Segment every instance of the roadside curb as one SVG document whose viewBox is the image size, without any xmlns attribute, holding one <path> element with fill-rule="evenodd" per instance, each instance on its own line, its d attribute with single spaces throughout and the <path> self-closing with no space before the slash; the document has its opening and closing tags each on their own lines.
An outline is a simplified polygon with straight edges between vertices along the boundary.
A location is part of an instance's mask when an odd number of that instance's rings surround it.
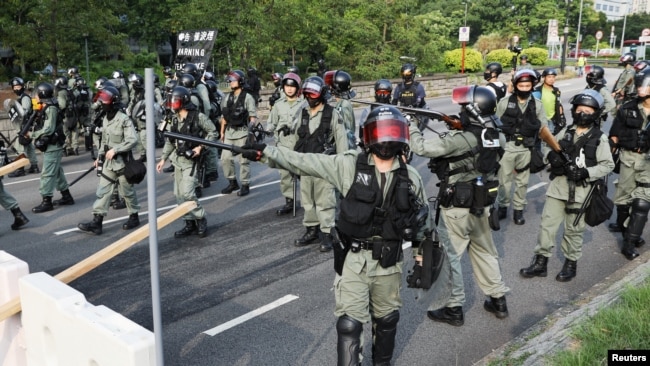
<svg viewBox="0 0 650 366">
<path fill-rule="evenodd" d="M 640 256 L 613 273 L 602 282 L 597 284 L 577 297 L 571 304 L 561 308 L 548 315 L 513 340 L 494 350 L 474 365 L 487 365 L 491 362 L 506 359 L 512 360 L 521 359 L 519 365 L 526 366 L 547 365 L 547 356 L 571 347 L 573 326 L 588 317 L 594 316 L 600 310 L 616 301 L 622 292 L 629 286 L 637 286 L 650 276 L 650 255 L 646 254 Z"/>
</svg>

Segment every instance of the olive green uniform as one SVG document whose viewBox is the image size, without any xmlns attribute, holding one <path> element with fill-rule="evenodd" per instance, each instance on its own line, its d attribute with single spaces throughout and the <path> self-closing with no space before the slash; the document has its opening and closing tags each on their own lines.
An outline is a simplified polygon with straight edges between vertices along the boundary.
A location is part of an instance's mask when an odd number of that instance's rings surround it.
<svg viewBox="0 0 650 366">
<path fill-rule="evenodd" d="M 615 101 L 611 94 L 611 92 L 606 86 L 602 86 L 598 91 L 601 96 L 603 97 L 604 101 L 604 112 L 610 114 L 615 115 L 617 106 Z M 588 87 L 585 89 L 595 89 L 596 88 L 592 88 Z"/>
<path fill-rule="evenodd" d="M 475 280 L 485 295 L 498 299 L 511 289 L 505 286 L 500 270 L 498 259 L 498 252 L 494 243 L 491 230 L 488 221 L 488 207 L 484 208 L 484 212 L 480 217 L 470 212 L 469 208 L 451 207 L 441 207 L 441 217 L 447 230 L 451 244 L 447 251 L 451 267 L 452 291 L 446 307 L 464 306 L 465 300 L 465 295 L 461 261 L 462 254 L 467 250 L 473 269 Z M 473 133 L 455 130 L 442 137 L 437 136 L 430 140 L 425 140 L 416 125 L 410 124 L 410 147 L 415 154 L 426 157 L 451 157 L 461 155 L 473 149 L 479 143 Z M 448 184 L 452 185 L 459 182 L 471 182 L 481 175 L 474 166 L 471 170 L 449 176 Z M 457 162 L 450 162 L 450 171 L 460 167 L 469 165 L 473 166 L 473 157 L 469 156 Z M 505 138 L 500 141 L 503 145 Z M 490 180 L 495 177 L 487 176 Z"/>
<path fill-rule="evenodd" d="M 163 148 L 162 157 L 162 161 L 170 160 L 174 167 L 174 194 L 176 198 L 177 204 L 189 201 L 196 201 L 197 207 L 182 217 L 185 221 L 201 219 L 205 217 L 205 211 L 199 202 L 195 190 L 199 183 L 197 178 L 198 166 L 198 158 L 189 159 L 184 156 L 177 155 L 176 144 L 167 139 Z M 203 138 L 207 140 L 215 140 L 216 134 L 214 124 L 203 113 L 198 113 L 198 117 L 195 122 L 204 135 Z M 174 117 L 179 119 L 178 128 L 180 130 L 185 120 L 181 120 L 177 113 Z M 205 154 L 205 146 L 200 150 Z"/>
<path fill-rule="evenodd" d="M 634 198 L 640 198 L 650 202 L 650 188 L 637 187 L 637 182 L 642 183 L 650 183 L 650 172 L 647 171 L 650 169 L 650 163 L 647 159 L 647 155 L 626 149 L 619 149 L 620 172 L 613 200 L 616 206 L 630 206 Z M 642 102 L 638 102 L 638 107 L 641 117 L 644 121 L 639 130 L 643 131 L 647 128 L 649 115 L 646 114 Z"/>
<path fill-rule="evenodd" d="M 577 214 L 564 211 L 570 209 L 577 210 L 581 207 L 587 196 L 591 186 L 587 185 L 576 184 L 575 191 L 575 203 L 568 203 L 569 193 L 569 185 L 565 174 L 554 178 L 549 184 L 546 194 L 546 200 L 543 211 L 536 246 L 534 250 L 535 254 L 551 257 L 555 246 L 556 236 L 561 223 L 564 227 L 561 248 L 566 259 L 573 261 L 579 260 L 582 255 L 583 237 L 586 226 L 584 215 L 575 226 L 573 224 Z M 589 173 L 588 181 L 592 182 L 604 177 L 613 170 L 614 165 L 607 136 L 603 134 L 600 139 L 596 152 L 597 165 L 590 167 L 586 167 Z M 585 131 L 581 134 L 575 133 L 573 137 L 574 143 L 589 131 Z M 565 134 L 565 129 L 558 136 L 558 140 L 562 140 Z"/>
<path fill-rule="evenodd" d="M 521 144 L 517 147 L 517 141 L 508 141 L 505 145 L 505 151 L 499 162 L 500 166 L 498 173 L 499 188 L 498 199 L 498 203 L 499 207 L 508 207 L 512 199 L 513 210 L 523 210 L 527 203 L 526 196 L 530 174 L 530 170 L 524 167 L 529 165 L 531 158 L 531 154 L 530 149 Z M 535 104 L 537 118 L 541 123 L 541 128 L 548 127 L 548 122 L 541 101 L 530 96 L 524 103 L 517 103 L 520 110 L 524 112 L 532 100 Z M 510 98 L 504 97 L 497 105 L 496 113 L 499 117 L 503 115 L 507 108 Z M 511 197 L 511 188 L 514 183 L 514 193 Z M 514 170 L 521 170 L 516 172 L 516 175 Z"/>
<path fill-rule="evenodd" d="M 337 98 L 334 108 L 339 112 L 342 118 L 343 122 L 348 134 L 348 146 L 351 150 L 355 148 L 355 135 L 356 127 L 354 111 L 353 107 L 350 101 L 346 99 Z"/>
<path fill-rule="evenodd" d="M 286 135 L 285 130 L 291 130 L 295 118 L 299 115 L 304 100 L 301 95 L 296 100 L 292 101 L 282 98 L 276 101 L 268 118 L 266 129 L 274 132 L 277 146 L 283 146 L 290 149 L 294 148 L 297 136 L 290 132 Z M 288 170 L 278 169 L 280 176 L 280 188 L 282 195 L 286 198 L 293 199 L 293 188 L 291 174 Z"/>
<path fill-rule="evenodd" d="M 24 153 L 29 160 L 31 167 L 38 167 L 38 161 L 36 155 L 35 149 L 33 143 L 33 139 L 29 144 L 25 145 L 20 144 L 19 140 L 17 138 L 13 145 L 18 154 Z M 22 108 L 25 112 L 25 117 L 36 111 L 33 111 L 33 107 L 31 98 L 23 98 L 22 96 L 18 98 Z M 13 122 L 14 128 L 17 134 L 21 131 L 22 128 L 23 118 L 16 118 Z"/>
<path fill-rule="evenodd" d="M 10 194 L 6 191 L 5 191 L 2 179 L 4 177 L 0 176 L 0 205 L 8 211 L 17 207 L 18 207 L 18 204 L 15 198 Z"/>
<path fill-rule="evenodd" d="M 120 196 L 124 198 L 129 214 L 137 214 L 140 208 L 134 186 L 127 181 L 123 174 L 125 166 L 125 157 L 131 155 L 131 149 L 137 144 L 137 135 L 131 119 L 127 115 L 119 110 L 111 121 L 104 117 L 102 134 L 101 138 L 104 145 L 113 150 L 117 154 L 110 160 L 105 160 L 96 193 L 97 198 L 93 205 L 93 214 L 102 216 L 106 216 L 111 200 L 111 196 L 117 183 Z M 102 149 L 100 156 L 106 154 Z"/>
<path fill-rule="evenodd" d="M 625 68 L 620 75 L 613 89 L 615 93 L 619 93 L 624 98 L 630 97 L 629 96 L 636 93 L 636 91 L 634 83 L 635 71 L 632 65 L 626 65 Z M 622 102 L 625 99 L 621 99 Z"/>
<path fill-rule="evenodd" d="M 256 102 L 251 94 L 246 93 L 244 107 L 248 113 L 249 120 L 242 127 L 229 127 L 224 115 L 221 122 L 226 121 L 224 136 L 222 137 L 224 143 L 236 146 L 243 146 L 247 141 L 250 118 L 257 117 L 256 110 Z M 222 167 L 224 175 L 228 180 L 235 180 L 236 178 L 234 158 L 232 152 L 227 150 L 222 150 L 221 157 Z M 240 180 L 243 185 L 250 185 L 250 161 L 241 155 L 239 156 L 240 170 Z M 226 95 L 222 100 L 221 107 L 224 111 L 227 107 L 227 102 L 230 95 Z M 238 96 L 235 96 L 234 101 L 235 105 Z"/>
<path fill-rule="evenodd" d="M 55 189 L 59 191 L 64 191 L 68 189 L 68 184 L 65 177 L 64 172 L 61 166 L 61 160 L 63 152 L 63 146 L 55 142 L 48 145 L 43 155 L 43 166 L 41 174 L 39 191 L 42 197 L 52 197 Z M 45 106 L 43 127 L 35 131 L 31 136 L 34 142 L 42 136 L 49 136 L 55 133 L 58 110 L 55 105 Z"/>
<path fill-rule="evenodd" d="M 63 130 L 66 138 L 65 147 L 68 150 L 73 150 L 76 154 L 79 144 L 79 124 L 78 113 L 75 102 L 80 93 L 75 88 L 71 88 L 72 99 L 67 93 L 66 97 L 65 106 L 61 108 L 61 102 L 59 102 L 61 110 L 65 112 L 64 125 Z M 57 98 L 62 95 L 60 91 Z"/>
</svg>

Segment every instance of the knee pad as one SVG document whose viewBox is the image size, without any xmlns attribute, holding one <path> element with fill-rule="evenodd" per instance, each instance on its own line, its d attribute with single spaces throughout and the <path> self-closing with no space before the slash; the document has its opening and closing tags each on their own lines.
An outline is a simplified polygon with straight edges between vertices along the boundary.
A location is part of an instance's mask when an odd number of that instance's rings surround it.
<svg viewBox="0 0 650 366">
<path fill-rule="evenodd" d="M 346 315 L 344 315 L 338 318 L 336 328 L 338 334 L 347 336 L 356 337 L 360 337 L 363 328 L 362 323 Z"/>
<path fill-rule="evenodd" d="M 650 202 L 645 200 L 636 198 L 632 202 L 630 220 L 627 228 L 625 237 L 629 240 L 635 240 L 639 239 L 642 233 L 648 217 L 648 213 L 650 210 Z"/>
<path fill-rule="evenodd" d="M 400 318 L 400 314 L 398 310 L 394 310 L 394 311 L 385 316 L 381 318 L 374 318 L 373 321 L 375 322 L 376 326 L 383 329 L 395 328 Z"/>
<path fill-rule="evenodd" d="M 632 210 L 633 212 L 637 211 L 646 213 L 646 216 L 650 209 L 650 202 L 647 201 L 639 198 L 635 198 L 632 202 Z"/>
</svg>

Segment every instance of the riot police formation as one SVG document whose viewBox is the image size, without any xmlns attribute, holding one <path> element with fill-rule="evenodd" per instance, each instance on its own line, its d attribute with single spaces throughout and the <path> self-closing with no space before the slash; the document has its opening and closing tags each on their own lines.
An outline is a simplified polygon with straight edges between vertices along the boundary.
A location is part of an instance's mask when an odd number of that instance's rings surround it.
<svg viewBox="0 0 650 366">
<path fill-rule="evenodd" d="M 33 140 L 36 148 L 43 153 L 43 166 L 40 181 L 39 191 L 43 201 L 31 210 L 36 214 L 53 210 L 53 205 L 74 205 L 74 200 L 70 193 L 61 163 L 65 140 L 65 136 L 63 132 L 63 119 L 59 115 L 59 111 L 54 94 L 54 85 L 44 82 L 36 85 L 36 100 L 41 110 L 34 112 L 39 114 L 35 124 L 34 131 L 27 136 Z M 53 194 L 55 189 L 61 192 L 62 198 L 53 202 Z"/>
<path fill-rule="evenodd" d="M 561 93 L 559 89 L 555 86 L 555 81 L 557 74 L 557 70 L 554 68 L 545 68 L 542 73 L 542 83 L 534 88 L 533 97 L 541 101 L 548 121 L 548 125 L 553 135 L 557 135 L 560 131 L 566 127 L 566 118 L 564 114 L 564 109 L 561 103 L 560 97 Z"/>
<path fill-rule="evenodd" d="M 613 148 L 618 150 L 619 154 L 620 174 L 613 201 L 616 206 L 617 215 L 616 222 L 608 226 L 612 232 L 622 232 L 624 240 L 621 252 L 630 261 L 639 255 L 636 248 L 642 246 L 645 242 L 641 237 L 650 209 L 650 162 L 647 157 L 650 147 L 650 131 L 649 127 L 650 105 L 650 68 L 645 70 L 635 76 L 634 84 L 636 88 L 636 98 L 625 102 L 618 110 L 609 133 L 609 137 Z"/>
<path fill-rule="evenodd" d="M 132 184 L 128 182 L 124 174 L 125 165 L 129 159 L 133 159 L 132 150 L 137 143 L 138 137 L 132 121 L 121 109 L 120 93 L 115 87 L 107 86 L 98 91 L 97 100 L 101 105 L 104 115 L 101 141 L 103 146 L 98 153 L 98 158 L 94 163 L 100 177 L 96 193 L 97 198 L 93 205 L 93 221 L 78 224 L 78 228 L 82 231 L 98 235 L 102 233 L 103 218 L 107 215 L 112 195 L 115 188 L 119 189 L 120 195 L 124 198 L 129 215 L 128 221 L 123 224 L 123 229 L 127 230 L 137 227 L 140 223 L 138 214 L 140 207 L 135 190 Z"/>
<path fill-rule="evenodd" d="M 553 255 L 559 225 L 563 224 L 564 230 L 561 245 L 561 249 L 565 259 L 562 269 L 556 276 L 556 281 L 567 282 L 576 276 L 577 262 L 582 257 L 583 237 L 586 227 L 585 219 L 581 212 L 584 202 L 587 198 L 593 184 L 607 176 L 613 170 L 614 165 L 607 137 L 600 129 L 599 123 L 604 109 L 604 100 L 600 94 L 594 90 L 587 89 L 574 96 L 571 101 L 573 122 L 571 126 L 557 135 L 563 153 L 550 150 L 547 157 L 551 167 L 551 182 L 548 187 L 532 263 L 529 267 L 520 269 L 520 275 L 525 278 L 547 277 L 547 259 Z M 561 156 L 565 153 L 568 158 Z"/>
<path fill-rule="evenodd" d="M 308 78 L 303 82 L 301 90 L 308 105 L 300 109 L 295 130 L 296 138 L 295 151 L 303 153 L 313 153 L 331 155 L 349 150 L 348 135 L 341 116 L 336 109 L 326 103 L 328 93 L 326 84 L 322 78 L 314 76 Z M 322 238 L 319 250 L 326 253 L 332 249 L 332 240 L 331 231 L 335 225 L 336 198 L 334 186 L 326 180 L 311 176 L 301 176 L 300 187 L 302 206 L 304 210 L 303 224 L 306 228 L 305 235 L 295 240 L 294 245 L 300 247 L 316 243 Z"/>
<path fill-rule="evenodd" d="M 622 55 L 619 60 L 624 69 L 619 76 L 614 86 L 612 95 L 616 101 L 618 106 L 619 106 L 627 101 L 632 99 L 635 92 L 634 80 L 635 70 L 633 66 L 636 61 L 636 54 L 629 52 Z"/>
<path fill-rule="evenodd" d="M 498 262 L 498 253 L 491 233 L 488 215 L 489 207 L 495 202 L 499 183 L 496 177 L 496 172 L 499 167 L 499 157 L 505 138 L 497 129 L 499 122 L 495 115 L 497 103 L 495 94 L 485 86 L 471 86 L 454 89 L 454 95 L 465 95 L 461 100 L 460 122 L 449 125 L 451 130 L 447 135 L 433 137 L 433 140 L 425 140 L 417 126 L 412 124 L 410 128 L 411 149 L 415 154 L 430 158 L 429 166 L 440 182 L 439 201 L 441 217 L 448 231 L 451 245 L 447 250 L 451 269 L 451 278 L 452 286 L 451 295 L 444 308 L 428 310 L 429 319 L 461 327 L 464 323 L 463 306 L 465 302 L 465 295 L 461 265 L 461 258 L 466 249 L 470 257 L 475 277 L 479 286 L 487 298 L 484 303 L 485 310 L 492 313 L 499 319 L 507 317 L 508 313 L 505 295 L 509 290 L 503 281 Z"/>
<path fill-rule="evenodd" d="M 300 111 L 303 106 L 304 99 L 300 93 L 301 79 L 297 74 L 291 73 L 286 73 L 282 78 L 281 83 L 283 98 L 277 100 L 268 118 L 266 129 L 273 132 L 275 137 L 277 146 L 283 146 L 289 149 L 293 149 L 297 138 L 295 132 L 294 119 L 300 115 Z M 283 169 L 278 169 L 280 176 L 280 190 L 285 199 L 285 205 L 280 208 L 276 211 L 276 215 L 284 215 L 293 212 L 293 208 L 297 205 L 295 194 L 295 187 L 297 176 L 293 175 L 288 171 Z"/>
<path fill-rule="evenodd" d="M 220 137 L 222 142 L 238 146 L 242 146 L 246 143 L 249 136 L 249 123 L 254 125 L 257 120 L 256 103 L 254 97 L 243 88 L 246 82 L 244 73 L 240 70 L 233 70 L 227 76 L 226 80 L 230 83 L 231 92 L 223 99 L 221 107 L 223 113 L 220 126 Z M 224 175 L 229 181 L 229 185 L 220 192 L 228 195 L 239 188 L 238 196 L 245 196 L 249 194 L 250 186 L 250 161 L 241 155 L 239 159 L 240 167 L 240 179 L 242 184 L 241 189 L 236 179 L 234 158 L 232 152 L 224 150 L 221 154 L 222 167 Z"/>
<path fill-rule="evenodd" d="M 286 169 L 305 178 L 310 177 L 324 180 L 342 193 L 345 198 L 340 202 L 340 214 L 334 231 L 336 238 L 334 266 L 337 274 L 334 283 L 337 342 L 338 365 L 360 365 L 363 324 L 372 321 L 372 359 L 374 365 L 390 365 L 394 349 L 401 304 L 400 286 L 403 263 L 402 240 L 412 240 L 415 246 L 425 238 L 425 231 L 431 230 L 422 179 L 414 168 L 404 163 L 402 155 L 409 141 L 408 124 L 401 112 L 392 106 L 380 106 L 371 112 L 363 125 L 365 151 L 348 150 L 335 156 L 323 154 L 304 154 L 281 146 L 275 147 L 258 144 L 244 146 L 252 149 L 243 153 L 251 159 L 257 159 L 261 156 L 269 165 Z M 303 89 L 312 91 L 313 87 L 309 77 L 303 85 Z M 425 215 L 417 215 L 424 210 Z"/>
<path fill-rule="evenodd" d="M 271 108 L 273 107 L 276 102 L 277 101 L 282 98 L 283 94 L 282 95 L 283 91 L 282 82 L 284 75 L 281 73 L 276 72 L 271 75 L 272 81 L 273 79 L 273 84 L 275 88 L 273 93 L 272 94 L 269 98 L 269 104 Z"/>
<path fill-rule="evenodd" d="M 405 63 L 400 70 L 400 74 L 402 78 L 402 82 L 396 86 L 393 92 L 393 96 L 390 104 L 410 107 L 423 108 L 427 105 L 425 100 L 426 94 L 423 86 L 419 82 L 415 81 L 416 73 L 416 66 L 410 63 Z"/>
<path fill-rule="evenodd" d="M 170 160 L 174 166 L 174 192 L 178 204 L 188 201 L 196 201 L 197 207 L 183 217 L 185 225 L 182 229 L 173 233 L 176 238 L 186 237 L 195 234 L 201 238 L 207 236 L 207 221 L 205 211 L 198 201 L 195 190 L 199 183 L 198 179 L 199 163 L 201 155 L 205 154 L 205 147 L 195 143 L 168 138 L 165 143 L 160 161 L 156 165 L 157 172 L 161 172 L 166 160 Z M 171 131 L 208 140 L 216 140 L 215 129 L 213 124 L 205 114 L 201 113 L 191 100 L 191 93 L 186 87 L 178 86 L 172 90 L 167 107 L 175 113 L 169 128 Z"/>
<path fill-rule="evenodd" d="M 75 115 L 77 119 L 76 127 L 79 132 L 83 131 L 86 151 L 93 151 L 92 142 L 92 133 L 89 128 L 91 125 L 91 111 L 90 111 L 93 94 L 88 86 L 86 80 L 80 76 L 75 79 L 73 96 L 75 96 L 75 100 L 74 105 L 76 109 Z M 76 137 L 73 133 L 69 138 L 74 139 L 80 137 L 78 132 Z"/>
<path fill-rule="evenodd" d="M 525 69 L 516 72 L 513 78 L 514 93 L 500 101 L 497 105 L 497 114 L 503 123 L 502 130 L 506 138 L 506 142 L 503 156 L 500 161 L 501 167 L 498 174 L 499 186 L 498 204 L 499 208 L 498 214 L 500 219 L 506 219 L 511 200 L 513 204 L 513 220 L 516 225 L 524 225 L 523 211 L 527 202 L 526 195 L 530 172 L 531 154 L 537 143 L 538 135 L 548 139 L 551 131 L 548 131 L 546 116 L 541 102 L 532 96 L 533 87 L 537 82 L 537 75 L 531 70 Z M 511 195 L 511 185 L 515 186 L 513 195 Z M 542 136 L 542 131 L 547 131 L 548 135 Z"/>
<path fill-rule="evenodd" d="M 498 62 L 494 62 L 487 64 L 483 75 L 484 79 L 487 83 L 486 87 L 490 88 L 495 94 L 498 102 L 505 96 L 507 92 L 507 88 L 505 84 L 498 79 L 500 74 L 503 72 L 502 65 Z"/>
<path fill-rule="evenodd" d="M 604 76 L 605 70 L 600 66 L 593 65 L 590 71 L 585 76 L 587 83 L 586 89 L 592 89 L 596 91 L 603 97 L 604 101 L 604 109 L 603 114 L 601 118 L 604 121 L 607 117 L 608 113 L 609 114 L 615 115 L 617 106 L 610 90 L 606 86 L 607 82 Z"/>
<path fill-rule="evenodd" d="M 19 77 L 15 77 L 9 82 L 17 98 L 14 103 L 15 105 L 12 109 L 16 111 L 15 113 L 10 112 L 10 116 L 12 124 L 17 136 L 32 116 L 33 112 L 32 100 L 25 90 L 25 83 L 23 79 Z M 27 173 L 39 173 L 38 162 L 32 139 L 19 138 L 14 142 L 13 146 L 18 154 L 24 153 L 31 163 L 27 170 L 22 167 L 7 175 L 10 177 L 18 177 L 23 176 Z M 18 112 L 19 109 L 22 113 Z"/>
<path fill-rule="evenodd" d="M 345 127 L 348 132 L 349 148 L 353 148 L 356 146 L 354 142 L 355 140 L 354 136 L 356 127 L 354 112 L 350 99 L 356 97 L 356 92 L 351 89 L 351 76 L 347 72 L 340 70 L 326 71 L 323 79 L 330 90 L 333 97 L 333 106 L 341 115 Z"/>
<path fill-rule="evenodd" d="M 78 134 L 76 114 L 76 108 L 74 104 L 76 97 L 73 89 L 69 87 L 69 79 L 65 76 L 61 76 L 54 80 L 54 85 L 56 92 L 56 99 L 59 109 L 59 116 L 63 121 L 63 131 L 65 135 L 63 154 L 67 156 L 78 155 Z M 73 138 L 75 135 L 76 139 Z"/>
</svg>

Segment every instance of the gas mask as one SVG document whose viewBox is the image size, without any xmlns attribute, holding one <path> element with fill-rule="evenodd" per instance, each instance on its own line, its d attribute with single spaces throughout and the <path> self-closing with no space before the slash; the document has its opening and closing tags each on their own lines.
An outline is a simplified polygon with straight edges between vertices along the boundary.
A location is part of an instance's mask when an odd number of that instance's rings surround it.
<svg viewBox="0 0 650 366">
<path fill-rule="evenodd" d="M 486 81 L 491 79 L 492 77 L 492 73 L 490 72 L 484 72 L 483 77 L 485 81 L 486 79 Z"/>
<path fill-rule="evenodd" d="M 594 124 L 598 119 L 598 117 L 596 113 L 591 114 L 587 114 L 583 112 L 578 112 L 578 113 L 574 110 L 572 110 L 572 115 L 574 124 L 581 127 L 588 127 Z"/>
<path fill-rule="evenodd" d="M 518 98 L 523 99 L 528 99 L 532 93 L 532 90 L 524 91 L 519 90 L 515 88 L 515 93 Z"/>
<path fill-rule="evenodd" d="M 18 96 L 22 95 L 22 94 L 24 90 L 25 89 L 22 88 L 18 89 L 13 89 L 13 92 Z"/>
<path fill-rule="evenodd" d="M 383 142 L 374 144 L 370 146 L 370 152 L 376 155 L 379 159 L 384 160 L 389 160 L 393 158 L 402 151 L 403 147 L 403 143 L 391 141 L 387 142 Z"/>
<path fill-rule="evenodd" d="M 320 106 L 321 100 L 318 98 L 314 99 L 309 97 L 306 97 L 306 99 L 310 108 L 316 108 L 319 104 Z"/>
</svg>

